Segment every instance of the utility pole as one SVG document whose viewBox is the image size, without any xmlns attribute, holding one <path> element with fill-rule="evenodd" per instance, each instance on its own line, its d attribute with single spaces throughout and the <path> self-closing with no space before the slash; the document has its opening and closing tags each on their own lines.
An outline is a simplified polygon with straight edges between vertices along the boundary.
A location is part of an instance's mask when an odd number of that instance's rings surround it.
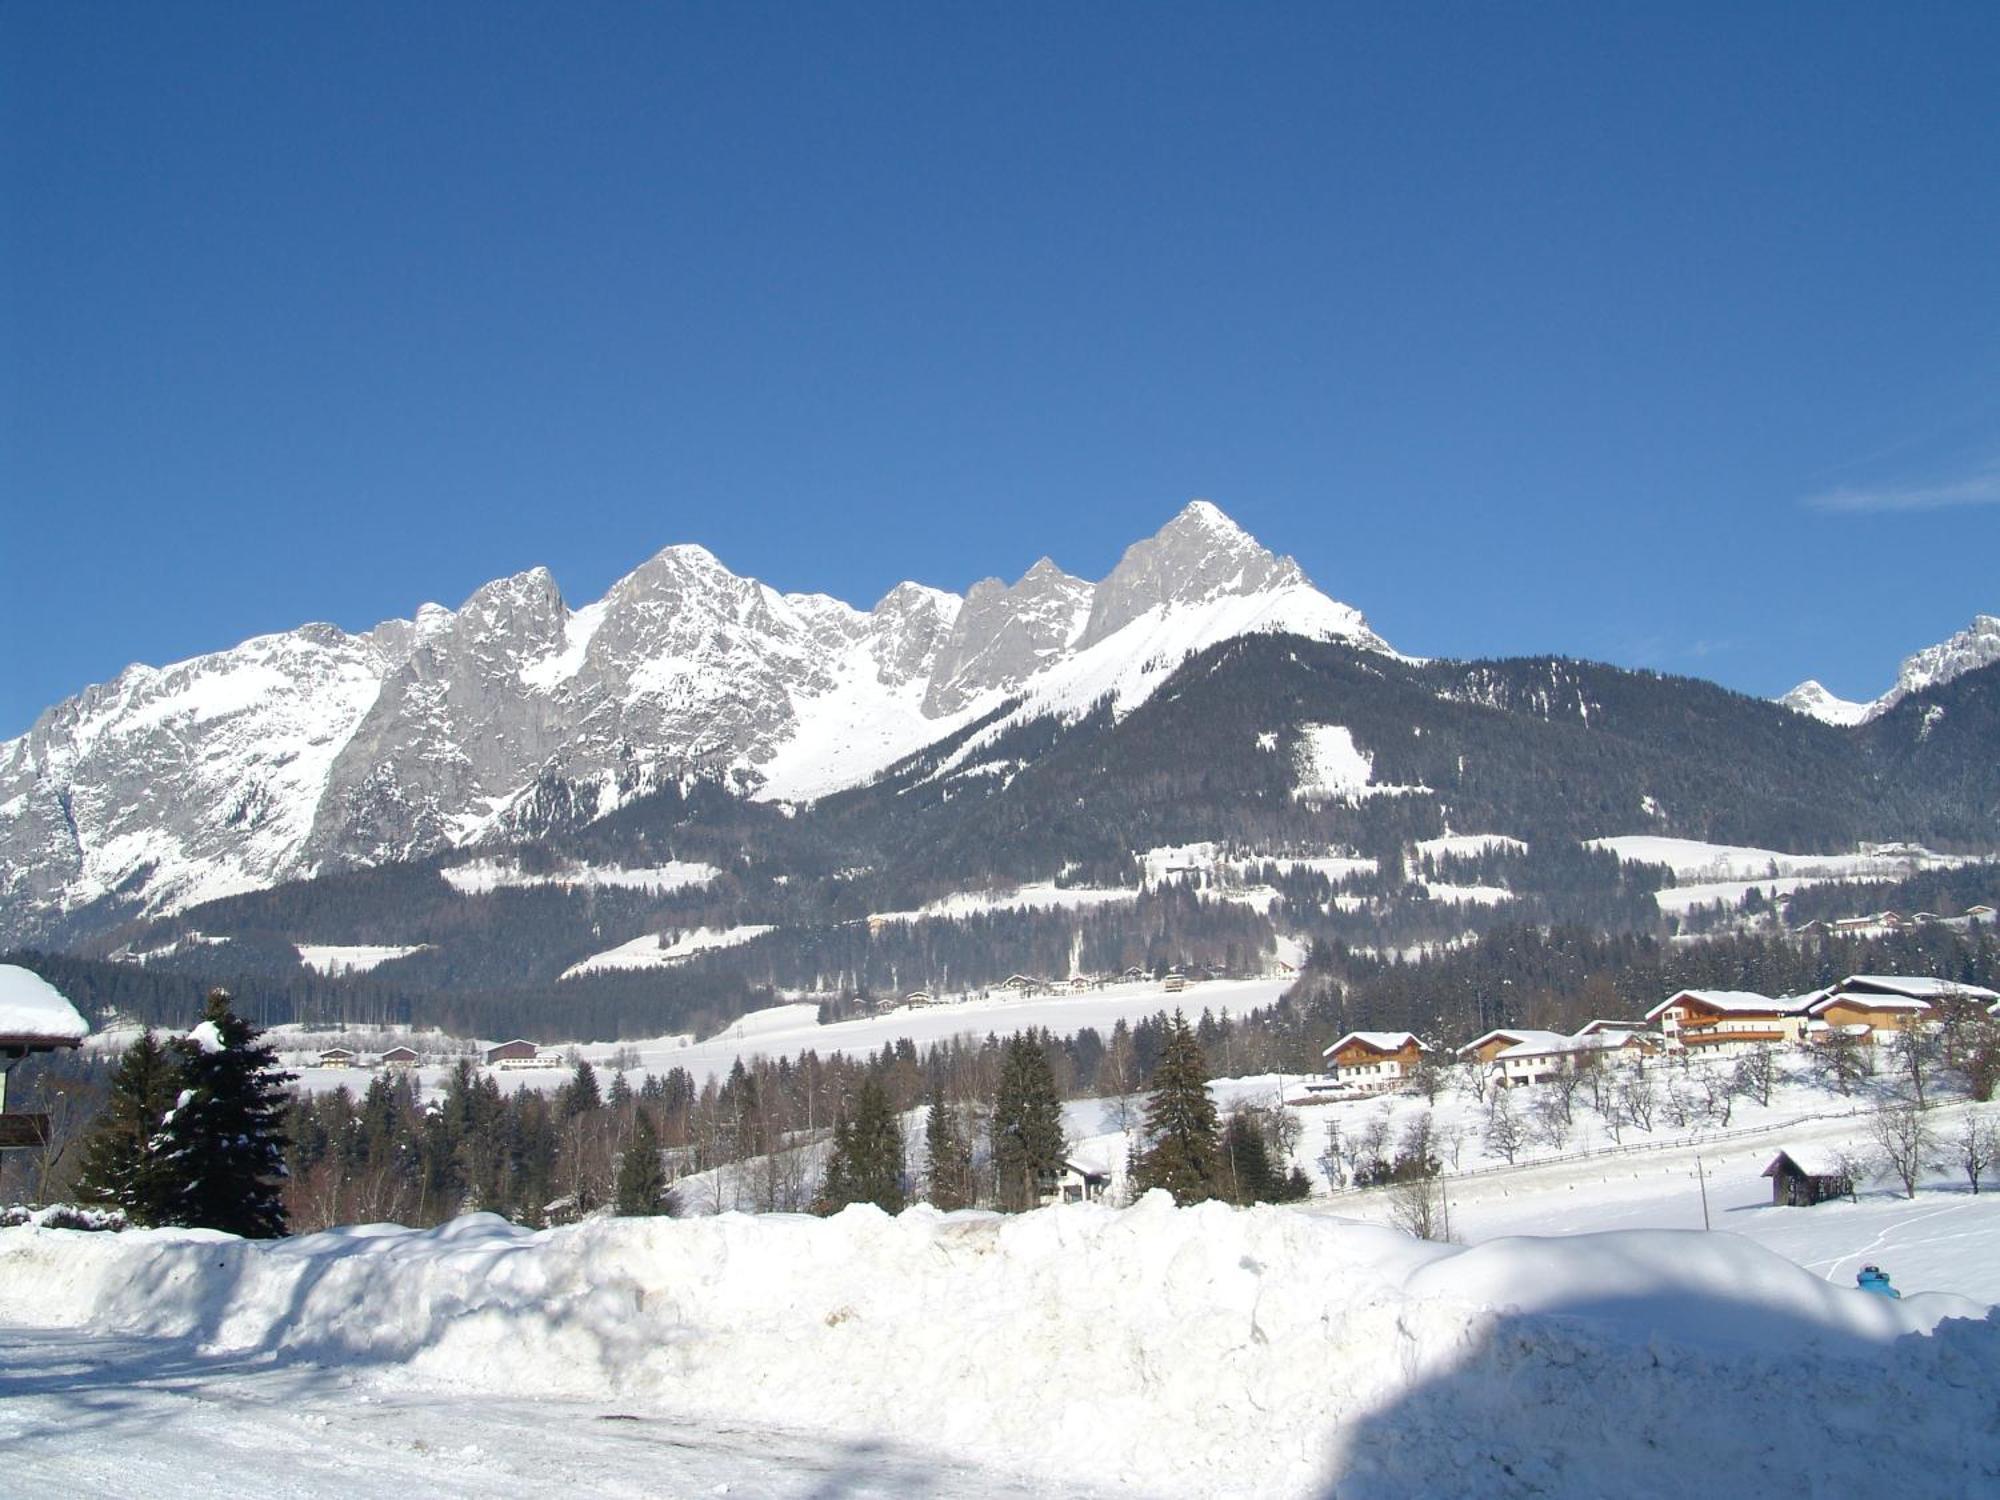
<svg viewBox="0 0 2000 1500">
<path fill-rule="evenodd" d="M 1700 1191 L 1704 1231 L 1711 1230 L 1708 1201 L 1706 1196 L 1705 1185 L 1705 1176 L 1701 1159 L 1698 1153 L 1695 1157 L 1698 1183 Z"/>
</svg>

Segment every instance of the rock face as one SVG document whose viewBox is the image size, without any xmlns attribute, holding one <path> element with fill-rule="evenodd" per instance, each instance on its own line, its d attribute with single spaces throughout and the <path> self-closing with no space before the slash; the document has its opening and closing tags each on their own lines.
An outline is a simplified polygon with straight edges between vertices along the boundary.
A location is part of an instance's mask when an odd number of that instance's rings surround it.
<svg viewBox="0 0 2000 1500">
<path fill-rule="evenodd" d="M 316 624 L 161 669 L 138 666 L 45 712 L 25 736 L 0 744 L 0 940 L 28 938 L 62 913 L 102 899 L 162 910 L 327 869 L 393 860 L 602 814 L 651 788 L 694 775 L 718 779 L 746 796 L 814 795 L 862 780 L 1010 698 L 1064 681 L 1064 664 L 1083 661 L 1098 680 L 1127 653 L 1154 668 L 1245 630 L 1284 628 L 1386 650 L 1357 612 L 1312 590 L 1295 563 L 1266 551 L 1211 504 L 1197 501 L 1126 555 L 1108 579 L 1095 586 L 1042 559 L 1011 587 L 989 578 L 961 597 L 905 582 L 865 613 L 824 595 L 783 595 L 731 572 L 701 546 L 670 546 L 615 584 L 602 600 L 572 611 L 545 568 L 486 584 L 455 611 L 432 605 L 358 636 Z"/>
<path fill-rule="evenodd" d="M 1877 718 L 1914 693 L 1944 684 L 2000 660 L 2000 616 L 1975 615 L 1970 627 L 1942 642 L 1913 654 L 1902 662 L 1895 685 L 1874 701 L 1859 702 L 1838 698 L 1816 681 L 1807 680 L 1777 700 L 1782 706 L 1832 724 L 1850 726 Z"/>
</svg>

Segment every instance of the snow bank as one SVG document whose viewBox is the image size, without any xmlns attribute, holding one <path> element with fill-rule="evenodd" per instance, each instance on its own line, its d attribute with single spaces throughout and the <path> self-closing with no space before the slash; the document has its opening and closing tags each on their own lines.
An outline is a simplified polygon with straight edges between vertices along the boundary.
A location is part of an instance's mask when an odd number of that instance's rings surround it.
<svg viewBox="0 0 2000 1500">
<path fill-rule="evenodd" d="M 0 1320 L 196 1339 L 202 1346 L 401 1367 L 411 1380 L 531 1396 L 614 1398 L 686 1417 L 895 1440 L 996 1466 L 1172 1494 L 1490 1494 L 1684 1496 L 1693 1474 L 1708 1493 L 1959 1495 L 1991 1490 L 2000 1468 L 1989 1393 L 2000 1384 L 2000 1325 L 1965 1300 L 1929 1294 L 1897 1303 L 1834 1287 L 1736 1236 L 1653 1231 L 1493 1242 L 1466 1252 L 1303 1211 L 1174 1208 L 1157 1194 L 1124 1212 L 1077 1205 L 1015 1218 L 853 1209 L 828 1222 L 794 1217 L 595 1222 L 536 1234 L 478 1215 L 425 1233 L 375 1225 L 264 1245 L 199 1232 L 142 1230 L 112 1237 L 25 1228 L 0 1230 Z"/>
<path fill-rule="evenodd" d="M 79 1043 L 88 1033 L 90 1026 L 65 996 L 39 975 L 21 966 L 0 964 L 0 1037 L 59 1043 Z"/>
</svg>

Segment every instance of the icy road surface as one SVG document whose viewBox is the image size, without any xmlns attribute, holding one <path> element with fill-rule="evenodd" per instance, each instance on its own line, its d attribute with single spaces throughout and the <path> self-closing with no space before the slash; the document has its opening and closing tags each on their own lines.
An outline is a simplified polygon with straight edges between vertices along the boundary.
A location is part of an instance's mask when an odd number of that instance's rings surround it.
<svg viewBox="0 0 2000 1500">
<path fill-rule="evenodd" d="M 556 1399 L 527 1401 L 413 1385 L 403 1372 L 389 1379 L 251 1354 L 201 1356 L 186 1341 L 5 1328 L 0 1340 L 0 1496 L 203 1497 L 494 1496 L 570 1492 L 612 1497 L 727 1495 L 762 1500 L 802 1500 L 806 1497 L 1026 1497 L 1087 1494 L 1074 1484 L 1046 1488 L 869 1441 L 843 1443 L 808 1434 L 689 1422 L 608 1404 Z"/>
</svg>

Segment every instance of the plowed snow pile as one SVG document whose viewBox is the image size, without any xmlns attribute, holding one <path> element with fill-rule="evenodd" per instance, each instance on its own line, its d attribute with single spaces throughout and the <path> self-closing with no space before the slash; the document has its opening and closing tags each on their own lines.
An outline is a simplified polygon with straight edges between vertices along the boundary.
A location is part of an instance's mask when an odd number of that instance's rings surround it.
<svg viewBox="0 0 2000 1500">
<path fill-rule="evenodd" d="M 1826 1283 L 1737 1236 L 1659 1231 L 1501 1240 L 1463 1251 L 1307 1212 L 1174 1207 L 1158 1194 L 1123 1212 L 1072 1206 L 1015 1218 L 852 1209 L 829 1221 L 785 1217 L 602 1221 L 536 1234 L 478 1215 L 427 1233 L 375 1226 L 262 1245 L 196 1232 L 0 1231 L 0 1320 L 192 1338 L 208 1349 L 253 1349 L 481 1391 L 609 1397 L 691 1417 L 880 1437 L 993 1465 L 1158 1494 L 1685 1496 L 1689 1494 L 1959 1496 L 2000 1492 L 2000 1318 L 1943 1294 L 1892 1302 Z"/>
</svg>

